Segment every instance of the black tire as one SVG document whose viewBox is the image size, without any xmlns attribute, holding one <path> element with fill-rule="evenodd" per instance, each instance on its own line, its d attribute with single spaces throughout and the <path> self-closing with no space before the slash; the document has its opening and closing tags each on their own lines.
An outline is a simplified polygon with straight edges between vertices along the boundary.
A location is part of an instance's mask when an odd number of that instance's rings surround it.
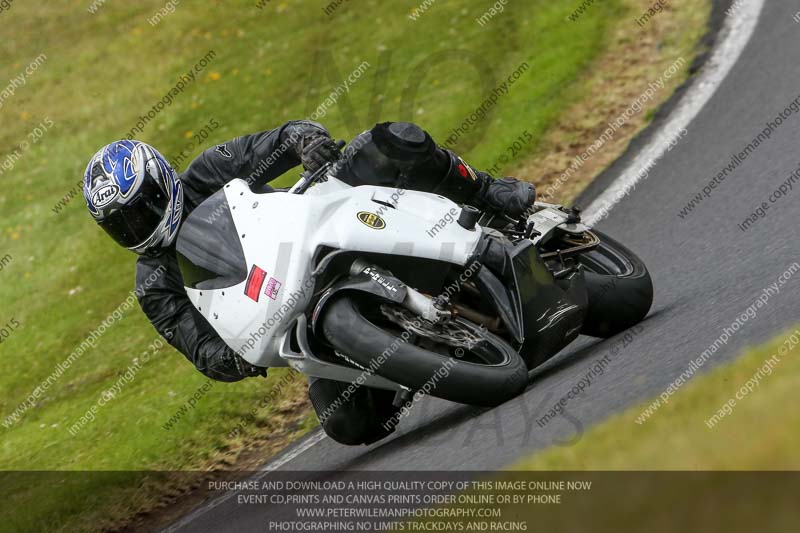
<svg viewBox="0 0 800 533">
<path fill-rule="evenodd" d="M 517 352 L 502 339 L 488 332 L 483 333 L 486 346 L 496 352 L 496 360 L 491 364 L 481 364 L 453 358 L 404 341 L 395 334 L 375 324 L 360 311 L 358 302 L 345 295 L 328 305 L 322 320 L 323 334 L 337 350 L 367 369 L 374 358 L 378 364 L 383 353 L 388 353 L 385 359 L 375 370 L 375 374 L 405 386 L 414 391 L 421 390 L 432 378 L 451 359 L 455 362 L 446 375 L 441 377 L 431 389 L 429 395 L 464 404 L 480 406 L 496 406 L 518 395 L 527 386 L 527 367 Z"/>
<path fill-rule="evenodd" d="M 589 307 L 581 334 L 602 338 L 609 338 L 634 326 L 645 318 L 651 307 L 654 295 L 651 277 L 644 263 L 630 250 L 605 234 L 592 230 L 601 240 L 599 247 L 579 256 L 580 263 L 584 266 L 588 295 Z"/>
</svg>

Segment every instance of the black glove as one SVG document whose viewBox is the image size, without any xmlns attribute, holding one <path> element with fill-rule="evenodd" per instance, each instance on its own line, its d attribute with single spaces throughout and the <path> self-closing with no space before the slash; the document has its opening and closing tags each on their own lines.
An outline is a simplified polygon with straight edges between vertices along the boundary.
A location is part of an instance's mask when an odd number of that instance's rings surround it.
<svg viewBox="0 0 800 533">
<path fill-rule="evenodd" d="M 301 161 L 305 169 L 311 172 L 317 171 L 328 162 L 333 163 L 339 160 L 341 156 L 341 148 L 329 137 L 321 134 L 304 138 L 302 143 L 301 154 Z"/>
<path fill-rule="evenodd" d="M 504 215 L 514 218 L 520 217 L 532 206 L 536 199 L 536 191 L 532 184 L 509 177 L 498 179 L 492 179 L 487 178 L 478 196 L 482 204 L 480 207 L 498 214 Z"/>
</svg>

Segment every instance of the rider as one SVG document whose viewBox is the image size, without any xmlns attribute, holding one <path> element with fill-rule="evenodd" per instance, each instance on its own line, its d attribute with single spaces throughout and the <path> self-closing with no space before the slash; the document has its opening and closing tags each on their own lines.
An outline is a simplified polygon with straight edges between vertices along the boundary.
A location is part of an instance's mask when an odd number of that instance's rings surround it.
<svg viewBox="0 0 800 533">
<path fill-rule="evenodd" d="M 140 306 L 158 332 L 193 363 L 200 372 L 215 380 L 231 382 L 254 376 L 266 376 L 266 368 L 253 366 L 230 349 L 188 299 L 177 262 L 174 241 L 183 218 L 232 179 L 244 178 L 255 192 L 272 192 L 267 183 L 301 163 L 306 170 L 314 172 L 327 163 L 341 160 L 340 149 L 323 126 L 312 121 L 291 121 L 278 128 L 237 138 L 207 149 L 179 176 L 160 153 L 142 141 L 119 140 L 102 148 L 91 159 L 84 175 L 84 195 L 92 217 L 118 244 L 137 253 L 136 283 Z M 510 178 L 496 179 L 475 170 L 453 153 L 437 146 L 424 130 L 410 123 L 382 123 L 356 137 L 345 151 L 338 177 L 353 186 L 365 184 L 402 187 L 441 194 L 453 200 L 511 216 L 522 214 L 536 199 L 533 185 Z M 318 378 L 310 382 L 309 395 L 318 415 L 325 413 L 322 426 L 331 437 L 344 444 L 370 444 L 392 433 L 382 426 L 397 411 L 392 405 L 393 393 L 362 386 L 343 403 L 340 394 L 348 385 Z M 334 402 L 339 403 L 331 415 L 327 411 Z"/>
</svg>

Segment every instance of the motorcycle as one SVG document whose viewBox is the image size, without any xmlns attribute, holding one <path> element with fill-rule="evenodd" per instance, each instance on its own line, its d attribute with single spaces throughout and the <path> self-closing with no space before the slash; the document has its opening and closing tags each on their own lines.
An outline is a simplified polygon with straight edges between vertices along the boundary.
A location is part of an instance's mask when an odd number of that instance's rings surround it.
<svg viewBox="0 0 800 533">
<path fill-rule="evenodd" d="M 398 406 L 407 401 L 418 391 L 463 404 L 494 407 L 521 393 L 528 384 L 528 371 L 546 361 L 581 334 L 608 339 L 645 319 L 653 300 L 653 286 L 646 266 L 635 254 L 610 237 L 581 223 L 579 210 L 539 201 L 519 220 L 485 213 L 435 194 L 374 186 L 352 187 L 336 178 L 336 166 L 329 164 L 312 174 L 307 173 L 288 191 L 257 195 L 244 180 L 234 180 L 199 206 L 186 218 L 177 240 L 177 255 L 189 299 L 229 346 L 251 364 L 263 367 L 291 367 L 306 375 L 395 391 Z"/>
</svg>

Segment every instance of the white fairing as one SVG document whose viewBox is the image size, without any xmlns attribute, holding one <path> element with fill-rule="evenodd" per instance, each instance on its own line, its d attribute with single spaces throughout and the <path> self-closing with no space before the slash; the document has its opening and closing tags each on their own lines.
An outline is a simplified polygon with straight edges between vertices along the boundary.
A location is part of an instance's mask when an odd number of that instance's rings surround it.
<svg viewBox="0 0 800 533">
<path fill-rule="evenodd" d="M 198 290 L 187 288 L 190 299 L 230 347 L 252 364 L 265 367 L 287 365 L 278 355 L 281 343 L 297 316 L 306 312 L 314 289 L 311 275 L 313 254 L 322 246 L 345 250 L 412 256 L 447 261 L 464 267 L 475 250 L 481 229 L 466 230 L 454 222 L 461 209 L 448 199 L 432 194 L 372 186 L 350 187 L 335 179 L 330 179 L 301 195 L 285 193 L 253 194 L 243 180 L 234 180 L 224 189 L 241 242 L 249 271 L 255 266 L 267 272 L 256 301 L 245 293 L 247 282 L 222 290 Z"/>
</svg>

